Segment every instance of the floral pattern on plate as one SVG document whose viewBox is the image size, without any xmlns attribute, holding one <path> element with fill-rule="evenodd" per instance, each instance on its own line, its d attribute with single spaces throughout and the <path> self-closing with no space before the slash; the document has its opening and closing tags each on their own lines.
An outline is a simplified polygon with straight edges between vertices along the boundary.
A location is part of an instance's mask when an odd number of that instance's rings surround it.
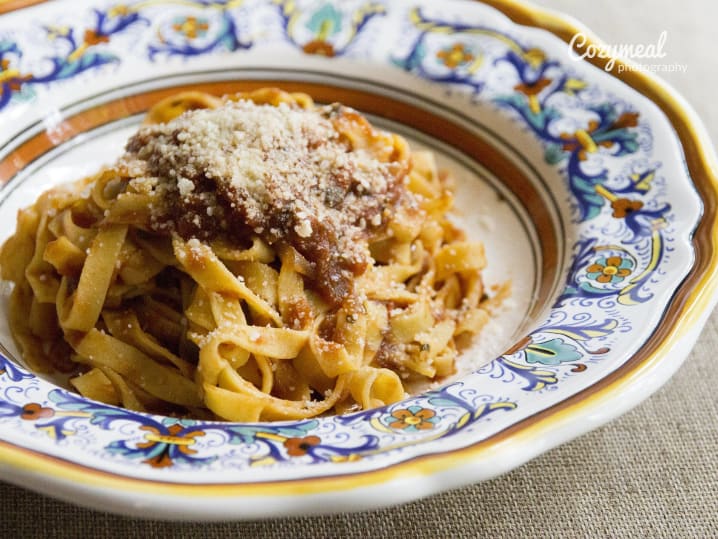
<svg viewBox="0 0 718 539">
<path fill-rule="evenodd" d="M 119 66 L 135 62 L 152 65 L 174 58 L 187 62 L 210 54 L 240 55 L 266 46 L 328 57 L 383 58 L 385 64 L 451 91 L 468 92 L 477 102 L 488 103 L 521 126 L 542 148 L 545 163 L 563 177 L 570 196 L 571 218 L 579 233 L 562 290 L 549 316 L 513 348 L 465 379 L 384 408 L 312 421 L 246 425 L 150 416 L 92 402 L 46 383 L 0 356 L 0 427 L 27 440 L 42 437 L 61 447 L 82 447 L 83 452 L 104 461 L 132 466 L 139 462 L 152 469 L 240 469 L 380 460 L 386 455 L 410 459 L 418 445 L 448 440 L 463 432 L 477 433 L 474 439 L 484 439 L 494 431 L 481 428 L 501 413 L 523 418 L 554 401 L 529 399 L 558 392 L 567 382 L 601 364 L 636 325 L 631 309 L 654 303 L 675 238 L 673 207 L 667 201 L 661 162 L 654 155 L 652 127 L 631 103 L 593 86 L 574 66 L 541 47 L 520 32 L 466 21 L 459 9 L 440 10 L 405 2 L 246 1 L 162 0 L 155 2 L 100 3 L 55 25 L 38 18 L 31 26 L 10 30 L 0 28 L 0 113 L 36 98 L 35 91 L 110 75 Z M 402 33 L 372 40 L 390 20 L 400 20 Z"/>
</svg>

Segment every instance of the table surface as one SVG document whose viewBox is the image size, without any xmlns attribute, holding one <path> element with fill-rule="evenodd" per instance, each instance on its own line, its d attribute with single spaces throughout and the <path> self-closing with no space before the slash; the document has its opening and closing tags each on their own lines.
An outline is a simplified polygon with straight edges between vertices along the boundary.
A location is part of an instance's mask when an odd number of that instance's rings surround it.
<svg viewBox="0 0 718 539">
<path fill-rule="evenodd" d="M 718 343 L 718 315 L 714 313 L 684 366 L 661 390 L 628 414 L 604 427 L 545 454 L 503 477 L 401 506 L 371 512 L 253 522 L 205 524 L 146 521 L 119 517 L 72 506 L 0 482 L 2 525 L 0 537 L 198 537 L 209 538 L 230 536 L 269 537 L 480 537 L 715 537 L 718 531 L 718 369 L 711 366 Z M 667 33 L 663 63 L 688 65 L 687 72 L 662 74 L 697 109 L 714 141 L 718 141 L 718 100 L 714 98 L 718 84 L 718 63 L 713 55 L 712 25 L 718 18 L 718 3 L 710 0 L 631 0 L 604 0 L 597 2 L 569 0 L 542 0 L 535 3 L 571 14 L 609 43 L 655 43 L 664 29 Z"/>
</svg>

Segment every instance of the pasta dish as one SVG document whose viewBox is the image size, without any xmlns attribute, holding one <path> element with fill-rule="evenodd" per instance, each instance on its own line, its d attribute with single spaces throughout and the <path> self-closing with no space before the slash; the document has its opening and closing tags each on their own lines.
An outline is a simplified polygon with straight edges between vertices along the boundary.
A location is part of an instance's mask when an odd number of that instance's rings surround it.
<svg viewBox="0 0 718 539">
<path fill-rule="evenodd" d="M 401 400 L 417 384 L 441 380 L 455 372 L 458 352 L 479 332 L 507 291 L 505 286 L 489 296 L 480 275 L 486 263 L 482 243 L 472 242 L 448 218 L 453 205 L 452 177 L 438 170 L 431 152 L 411 151 L 403 137 L 374 128 L 360 113 L 343 105 L 316 105 L 307 95 L 264 89 L 220 98 L 199 92 L 180 93 L 154 105 L 116 163 L 74 184 L 51 189 L 17 215 L 17 229 L 0 251 L 2 278 L 12 282 L 9 325 L 27 366 L 38 372 L 63 372 L 81 395 L 103 402 L 152 413 L 247 422 L 292 419 L 372 408 Z"/>
</svg>

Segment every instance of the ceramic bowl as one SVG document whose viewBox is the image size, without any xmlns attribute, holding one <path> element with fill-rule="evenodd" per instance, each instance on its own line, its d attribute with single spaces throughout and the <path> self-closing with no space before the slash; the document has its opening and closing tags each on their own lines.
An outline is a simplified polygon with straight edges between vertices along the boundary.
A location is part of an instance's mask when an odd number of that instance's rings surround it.
<svg viewBox="0 0 718 539">
<path fill-rule="evenodd" d="M 137 516 L 199 520 L 256 518 L 365 509 L 396 503 L 494 477 L 625 412 L 657 389 L 681 365 L 715 302 L 716 158 L 695 114 L 665 84 L 609 58 L 582 59 L 566 44 L 581 30 L 565 19 L 507 0 L 480 2 L 276 0 L 92 1 L 82 2 L 7 2 L 0 25 L 0 241 L 13 233 L 17 209 L 30 204 L 47 187 L 89 174 L 116 157 L 146 111 L 156 100 L 190 88 L 221 94 L 267 86 L 307 92 L 318 102 L 340 101 L 369 115 L 375 123 L 405 135 L 413 146 L 431 149 L 457 178 L 458 218 L 471 235 L 486 242 L 489 283 L 512 282 L 512 296 L 472 348 L 462 355 L 458 375 L 392 406 L 341 416 L 291 422 L 245 424 L 177 419 L 132 412 L 88 400 L 24 369 L 6 327 L 6 300 L 0 318 L 0 462 L 5 480 L 82 505 Z"/>
</svg>

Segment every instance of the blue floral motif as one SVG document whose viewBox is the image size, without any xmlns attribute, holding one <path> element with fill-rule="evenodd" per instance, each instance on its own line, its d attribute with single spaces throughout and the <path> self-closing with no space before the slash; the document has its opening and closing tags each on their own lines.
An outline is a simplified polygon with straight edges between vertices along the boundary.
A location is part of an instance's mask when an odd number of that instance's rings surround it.
<svg viewBox="0 0 718 539">
<path fill-rule="evenodd" d="M 663 235 L 671 205 L 644 202 L 655 177 L 655 168 L 632 174 L 622 185 L 609 175 L 609 166 L 596 167 L 593 156 L 613 160 L 634 154 L 640 150 L 638 139 L 639 113 L 612 100 L 596 104 L 580 100 L 589 85 L 537 48 L 524 45 L 509 35 L 490 27 L 431 18 L 418 8 L 411 11 L 409 18 L 417 33 L 409 51 L 394 59 L 395 64 L 421 77 L 435 82 L 469 86 L 476 95 L 485 91 L 486 83 L 480 65 L 489 59 L 487 39 L 505 45 L 503 52 L 493 52 L 492 66 L 509 65 L 516 78 L 512 92 L 492 95 L 492 103 L 517 115 L 543 144 L 545 162 L 560 169 L 573 196 L 577 222 L 593 221 L 607 210 L 618 225 L 623 244 L 599 245 L 594 237 L 578 240 L 565 289 L 555 305 L 561 307 L 571 300 L 602 300 L 613 297 L 621 306 L 647 302 L 653 295 L 643 291 L 663 259 L 665 240 Z M 588 319 L 573 327 L 541 327 L 510 353 L 480 371 L 507 380 L 523 380 L 525 391 L 538 391 L 558 383 L 557 373 L 535 365 L 555 367 L 568 364 L 573 372 L 584 372 L 587 334 L 607 336 L 618 326 L 615 320 L 602 323 Z M 570 130 L 565 128 L 563 105 L 569 99 L 585 113 L 585 123 Z M 602 347 L 594 352 L 606 353 L 609 349 Z"/>
<path fill-rule="evenodd" d="M 49 393 L 50 404 L 28 403 L 21 405 L 0 400 L 0 418 L 17 417 L 29 422 L 58 442 L 73 435 L 86 423 L 111 432 L 119 432 L 118 425 L 134 425 L 138 434 L 113 440 L 103 448 L 108 454 L 139 461 L 154 468 L 185 466 L 190 467 L 210 466 L 216 459 L 217 455 L 206 455 L 200 448 L 204 436 L 219 435 L 229 447 L 233 445 L 254 446 L 256 451 L 247 461 L 249 466 L 279 465 L 300 457 L 305 463 L 340 462 L 352 461 L 383 452 L 378 435 L 364 434 L 349 439 L 341 437 L 333 441 L 320 435 L 320 422 L 314 419 L 286 424 L 238 424 L 156 417 L 91 401 L 63 390 L 55 389 Z M 514 402 L 490 399 L 462 389 L 461 382 L 427 393 L 426 400 L 429 407 L 413 404 L 403 407 L 400 403 L 384 409 L 374 409 L 335 418 L 339 424 L 363 426 L 369 424 L 377 433 L 427 434 L 429 439 L 442 438 L 456 434 L 469 425 L 485 419 L 488 415 L 499 410 L 509 411 L 517 408 Z M 393 446 L 391 451 L 417 442 L 414 438 Z M 438 417 L 433 409 L 442 409 L 445 417 Z M 454 420 L 446 423 L 451 416 Z"/>
<path fill-rule="evenodd" d="M 86 418 L 87 414 L 82 413 L 78 414 L 72 412 L 62 413 L 57 413 L 55 409 L 37 402 L 28 402 L 21 405 L 5 400 L 0 401 L 0 418 L 19 418 L 25 421 L 34 422 L 35 428 L 44 432 L 56 441 L 61 441 L 73 434 L 72 423 L 79 418 Z"/>
<path fill-rule="evenodd" d="M 130 458 L 142 458 L 142 462 L 158 468 L 184 464 L 195 466 L 213 462 L 217 457 L 201 457 L 197 455 L 197 451 L 191 447 L 195 443 L 195 439 L 205 435 L 204 431 L 184 426 L 181 422 L 166 419 L 160 424 L 156 426 L 145 424 L 138 428 L 146 432 L 144 441 L 138 442 L 133 445 L 123 440 L 114 441 L 106 447 L 108 453 L 121 455 Z"/>
<path fill-rule="evenodd" d="M 613 257 L 608 257 L 602 256 L 597 259 L 594 264 L 586 268 L 587 277 L 592 280 L 602 283 L 607 283 L 613 285 L 623 282 L 626 277 L 630 275 L 635 265 L 630 258 L 623 258 L 619 256 Z"/>
<path fill-rule="evenodd" d="M 82 417 L 90 423 L 111 431 L 116 422 L 133 423 L 144 434 L 141 440 L 116 440 L 105 446 L 108 453 L 131 459 L 140 459 L 145 464 L 158 468 L 184 465 L 193 467 L 212 464 L 216 456 L 204 457 L 193 447 L 201 438 L 211 433 L 221 434 L 229 444 L 258 444 L 264 447 L 261 456 L 251 458 L 251 465 L 275 464 L 296 457 L 304 457 L 314 463 L 340 460 L 344 457 L 378 449 L 378 438 L 366 435 L 361 443 L 348 446 L 322 442 L 321 437 L 308 434 L 317 428 L 318 422 L 314 420 L 294 423 L 290 426 L 274 425 L 240 425 L 218 422 L 203 422 L 170 418 L 155 419 L 151 416 L 86 400 L 79 396 L 58 389 L 50 393 L 50 398 L 59 410 L 51 410 L 55 419 L 50 423 L 41 423 L 43 428 L 71 419 L 62 415 L 75 413 L 74 417 Z"/>
<path fill-rule="evenodd" d="M 540 391 L 547 387 L 558 383 L 557 372 L 554 370 L 524 364 L 523 362 L 513 361 L 504 356 L 496 359 L 479 370 L 480 374 L 487 375 L 493 379 L 501 379 L 508 383 L 519 381 L 524 384 L 521 389 L 528 392 Z"/>
<path fill-rule="evenodd" d="M 652 298 L 653 294 L 642 292 L 642 286 L 652 278 L 655 269 L 663 256 L 665 247 L 663 237 L 657 229 L 645 243 L 642 248 L 645 253 L 641 258 L 647 259 L 647 264 L 639 274 L 637 270 L 637 257 L 627 248 L 617 245 L 601 246 L 595 238 L 582 239 L 577 242 L 573 261 L 569 270 L 566 288 L 557 301 L 558 307 L 571 298 L 581 298 L 596 299 L 608 297 L 615 297 L 619 303 L 626 305 L 644 303 Z M 600 254 L 608 252 L 609 256 Z"/>
<path fill-rule="evenodd" d="M 406 432 L 416 432 L 433 429 L 436 425 L 438 419 L 434 410 L 415 405 L 404 408 L 394 409 L 391 414 L 385 417 L 384 421 L 388 422 L 387 427 L 394 429 L 400 429 Z"/>
<path fill-rule="evenodd" d="M 558 371 L 554 368 L 568 365 L 573 372 L 582 372 L 586 370 L 585 360 L 588 356 L 601 357 L 611 350 L 604 346 L 596 348 L 591 344 L 607 337 L 619 327 L 619 321 L 609 318 L 598 323 L 588 316 L 579 315 L 578 319 L 567 323 L 565 314 L 557 319 L 552 319 L 515 345 L 501 357 L 482 368 L 479 372 L 495 379 L 502 379 L 510 383 L 517 380 L 523 381 L 523 391 L 540 391 L 559 382 Z"/>
<path fill-rule="evenodd" d="M 31 79 L 30 75 L 22 74 L 16 65 L 22 56 L 22 52 L 16 43 L 8 40 L 0 40 L 0 110 L 9 103 L 13 95 L 17 95 L 22 92 L 26 92 L 29 87 L 26 83 Z"/>
<path fill-rule="evenodd" d="M 81 38 L 77 37 L 75 28 L 64 26 L 46 26 L 45 30 L 49 40 L 55 43 L 58 54 L 47 59 L 52 63 L 52 69 L 47 73 L 40 75 L 34 75 L 27 81 L 31 83 L 46 83 L 71 78 L 83 72 L 106 64 L 119 63 L 120 58 L 115 54 L 96 49 L 96 47 L 109 42 L 112 35 L 122 32 L 133 24 L 140 22 L 144 23 L 148 22 L 135 13 L 111 17 L 99 10 L 93 10 L 96 19 L 93 27 L 84 30 Z"/>
<path fill-rule="evenodd" d="M 157 28 L 157 39 L 148 45 L 148 56 L 150 60 L 154 60 L 158 54 L 175 55 L 187 57 L 201 55 L 220 50 L 231 52 L 252 47 L 252 41 L 242 37 L 236 21 L 237 14 L 235 10 L 243 4 L 242 0 L 209 1 L 205 0 L 192 0 L 183 4 L 196 9 L 194 12 L 180 15 L 173 15 L 166 23 L 162 22 L 161 14 L 156 22 Z"/>
<path fill-rule="evenodd" d="M 337 3 L 324 3 L 316 10 L 308 11 L 301 8 L 302 3 L 295 0 L 273 0 L 279 8 L 284 34 L 287 40 L 295 46 L 300 48 L 306 53 L 331 57 L 344 55 L 349 51 L 357 36 L 361 34 L 372 19 L 385 13 L 386 9 L 382 4 L 374 2 L 364 3 L 348 13 L 344 13 L 344 9 L 339 9 Z"/>
<path fill-rule="evenodd" d="M 330 36 L 335 35 L 341 30 L 342 24 L 342 18 L 341 14 L 333 4 L 326 4 L 313 13 L 306 25 L 306 28 L 318 35 Z"/>
<path fill-rule="evenodd" d="M 0 417 L 17 417 L 21 415 L 23 407 L 4 400 L 0 400 Z"/>
<path fill-rule="evenodd" d="M 580 360 L 582 356 L 577 347 L 558 338 L 554 338 L 549 340 L 533 344 L 527 346 L 525 352 L 525 361 L 528 363 L 539 363 L 543 365 L 557 365 L 568 362 L 574 362 Z"/>
<path fill-rule="evenodd" d="M 109 43 L 112 36 L 123 32 L 131 26 L 138 23 L 149 24 L 148 20 L 141 17 L 139 13 L 118 11 L 104 12 L 94 8 L 94 24 L 83 31 L 80 38 L 78 29 L 67 26 L 47 26 L 43 28 L 47 38 L 54 46 L 56 53 L 46 58 L 50 66 L 48 71 L 37 73 L 22 73 L 18 67 L 13 68 L 7 56 L 12 52 L 18 61 L 24 56 L 17 43 L 6 41 L 0 43 L 0 110 L 9 104 L 13 97 L 32 85 L 45 84 L 72 78 L 84 72 L 104 65 L 120 63 L 120 56 L 104 50 L 100 46 Z"/>
<path fill-rule="evenodd" d="M 493 65 L 506 64 L 512 66 L 518 79 L 512 93 L 493 97 L 495 103 L 516 113 L 545 145 L 545 158 L 547 163 L 555 165 L 563 164 L 569 188 L 574 195 L 579 222 L 596 218 L 608 202 L 614 202 L 616 198 L 604 185 L 608 179 L 608 168 L 590 173 L 584 165 L 591 155 L 601 152 L 614 158 L 632 154 L 638 150 L 637 134 L 633 128 L 638 126 L 638 113 L 629 110 L 621 111 L 613 101 L 587 106 L 583 109 L 592 116 L 586 125 L 571 132 L 556 132 L 557 121 L 563 119 L 563 112 L 552 103 L 555 96 L 564 95 L 576 96 L 586 89 L 586 83 L 563 70 L 559 62 L 548 58 L 540 49 L 524 46 L 509 35 L 491 28 L 473 24 L 455 23 L 429 18 L 418 8 L 411 12 L 410 19 L 417 30 L 417 35 L 409 53 L 393 59 L 395 64 L 422 77 L 436 82 L 469 85 L 477 94 L 483 90 L 485 82 L 479 69 L 481 52 L 465 44 L 461 38 L 490 38 L 507 45 L 505 52 L 493 59 Z M 668 204 L 654 208 L 636 208 L 626 219 L 626 223 L 636 238 L 650 232 L 654 222 L 663 218 L 670 208 Z M 435 54 L 429 54 L 428 38 L 433 35 L 441 36 L 443 40 Z"/>
<path fill-rule="evenodd" d="M 0 39 L 0 111 L 13 101 L 32 98 L 33 87 L 39 84 L 46 85 L 73 78 L 82 73 L 130 59 L 123 46 L 110 47 L 112 38 L 138 25 L 153 27 L 148 34 L 155 36 L 146 45 L 146 54 L 150 61 L 156 61 L 159 56 L 193 57 L 221 51 L 232 52 L 252 48 L 252 39 L 241 32 L 241 21 L 249 12 L 243 8 L 244 0 L 161 0 L 153 3 L 141 2 L 118 3 L 106 9 L 92 9 L 94 23 L 88 27 L 65 25 L 47 25 L 42 28 L 54 52 L 45 59 L 50 68 L 40 72 L 35 69 L 23 71 L 24 58 L 23 51 L 16 41 Z M 321 3 L 316 9 L 304 9 L 301 2 L 282 0 L 268 0 L 267 4 L 276 5 L 284 38 L 307 53 L 329 56 L 346 55 L 372 19 L 386 13 L 384 5 L 377 2 L 369 2 L 345 9 L 332 2 Z M 182 11 L 159 9 L 163 5 L 176 6 Z"/>
<path fill-rule="evenodd" d="M 0 355 L 0 376 L 6 376 L 10 380 L 14 382 L 19 382 L 23 380 L 34 378 L 34 375 L 18 368 L 15 364 L 4 357 L 5 356 Z"/>
<path fill-rule="evenodd" d="M 521 390 L 547 396 L 567 378 L 598 364 L 614 344 L 616 334 L 631 327 L 616 309 L 642 304 L 654 298 L 649 286 L 666 257 L 672 206 L 657 199 L 654 186 L 660 162 L 623 176 L 614 176 L 615 163 L 641 154 L 640 131 L 649 127 L 630 103 L 589 95 L 589 84 L 543 51 L 491 26 L 431 18 L 418 8 L 408 14 L 409 50 L 392 58 L 393 64 L 426 80 L 462 87 L 525 126 L 541 145 L 544 161 L 562 174 L 571 197 L 572 219 L 581 226 L 578 237 L 564 287 L 548 320 L 509 351 L 475 373 L 471 385 L 457 382 L 390 406 L 336 417 L 272 424 L 238 424 L 157 417 L 98 403 L 46 385 L 35 401 L 26 388 L 44 383 L 0 355 L 0 379 L 23 391 L 0 398 L 0 421 L 63 444 L 73 440 L 91 425 L 98 440 L 94 452 L 134 466 L 138 462 L 150 468 L 217 469 L 224 459 L 246 466 L 317 464 L 370 458 L 422 442 L 448 439 L 483 421 L 501 420 L 503 414 L 524 407 Z M 44 56 L 46 69 L 25 55 L 19 40 L 0 38 L 0 110 L 31 96 L 38 84 L 50 85 L 134 59 L 157 61 L 169 56 L 189 57 L 242 50 L 261 44 L 262 32 L 247 31 L 246 16 L 250 10 L 242 0 L 161 0 L 153 3 L 131 2 L 89 12 L 90 26 L 42 26 L 51 53 Z M 328 56 L 349 55 L 361 48 L 360 35 L 383 19 L 392 4 L 381 2 L 346 3 L 263 0 L 251 5 L 272 14 L 272 27 L 291 48 Z M 114 37 L 141 30 L 152 37 L 125 55 Z M 509 81 L 497 93 L 486 76 L 488 69 L 503 69 Z M 483 388 L 493 392 L 491 381 L 502 381 L 510 391 L 504 396 L 484 394 Z M 565 103 L 582 112 L 581 123 L 564 122 L 573 118 Z M 594 234 L 606 221 L 612 233 Z"/>
</svg>

